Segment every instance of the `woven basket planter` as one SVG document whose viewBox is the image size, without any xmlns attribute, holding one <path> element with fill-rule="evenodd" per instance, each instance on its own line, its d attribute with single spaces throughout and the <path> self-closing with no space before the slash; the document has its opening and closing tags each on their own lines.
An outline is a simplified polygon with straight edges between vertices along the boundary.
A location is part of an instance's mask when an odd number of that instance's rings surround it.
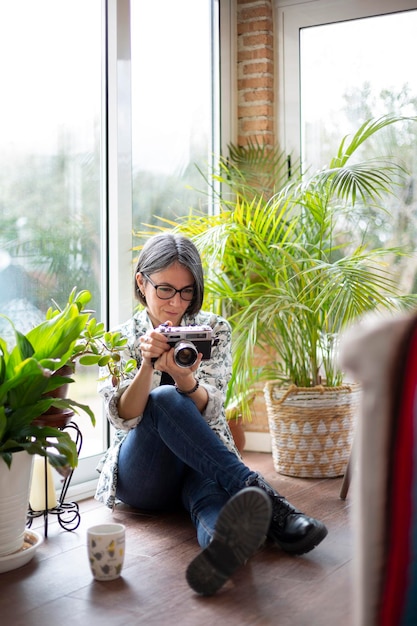
<svg viewBox="0 0 417 626">
<path fill-rule="evenodd" d="M 345 473 L 351 450 L 353 431 L 360 395 L 360 386 L 355 384 L 336 387 L 321 386 L 309 388 L 300 388 L 294 385 L 287 388 L 282 387 L 278 381 L 267 381 L 264 392 L 272 443 L 273 462 L 276 471 L 283 474 L 298 477 L 312 478 L 337 477 Z"/>
</svg>

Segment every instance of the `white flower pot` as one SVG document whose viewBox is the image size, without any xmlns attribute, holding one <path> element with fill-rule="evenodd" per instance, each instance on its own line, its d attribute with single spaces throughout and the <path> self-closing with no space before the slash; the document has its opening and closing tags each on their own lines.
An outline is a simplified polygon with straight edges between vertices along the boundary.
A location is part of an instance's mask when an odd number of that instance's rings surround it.
<svg viewBox="0 0 417 626">
<path fill-rule="evenodd" d="M 23 544 L 27 518 L 30 485 L 33 460 L 33 456 L 24 451 L 19 452 L 15 453 L 14 452 L 10 470 L 2 458 L 0 458 L 0 558 L 20 550 Z"/>
</svg>

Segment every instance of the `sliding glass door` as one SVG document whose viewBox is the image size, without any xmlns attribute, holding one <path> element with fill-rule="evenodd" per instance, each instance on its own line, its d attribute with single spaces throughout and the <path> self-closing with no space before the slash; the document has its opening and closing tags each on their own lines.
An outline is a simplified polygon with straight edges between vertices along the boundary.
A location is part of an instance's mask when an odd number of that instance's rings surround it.
<svg viewBox="0 0 417 626">
<path fill-rule="evenodd" d="M 0 111 L 0 313 L 8 315 L 23 332 L 42 319 L 52 300 L 63 306 L 73 286 L 92 291 L 91 307 L 98 319 L 113 327 L 132 314 L 132 262 L 137 241 L 131 231 L 161 215 L 173 219 L 198 202 L 208 202 L 204 190 L 204 178 L 219 140 L 218 104 L 219 22 L 218 0 L 164 0 L 156 3 L 133 0 L 18 0 L 0 3 L 0 74 L 2 81 Z M 96 478 L 95 465 L 107 444 L 108 428 L 96 390 L 98 372 L 78 368 L 71 396 L 91 406 L 98 420 L 95 429 L 85 415 L 76 418 L 84 435 L 80 462 L 74 482 Z M 2 337 L 8 326 L 0 322 Z"/>
</svg>

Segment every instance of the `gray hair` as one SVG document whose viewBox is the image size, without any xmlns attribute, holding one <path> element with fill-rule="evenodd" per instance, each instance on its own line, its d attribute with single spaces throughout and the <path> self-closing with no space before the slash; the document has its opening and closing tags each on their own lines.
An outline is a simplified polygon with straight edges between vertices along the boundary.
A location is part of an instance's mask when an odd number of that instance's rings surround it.
<svg viewBox="0 0 417 626">
<path fill-rule="evenodd" d="M 199 312 L 202 306 L 204 294 L 204 281 L 202 265 L 200 255 L 194 243 L 188 238 L 180 234 L 168 233 L 162 233 L 154 236 L 147 240 L 140 252 L 135 270 L 134 285 L 135 296 L 140 303 L 145 306 L 147 302 L 138 287 L 136 280 L 137 273 L 149 275 L 163 270 L 169 267 L 176 262 L 180 264 L 190 271 L 193 276 L 195 282 L 194 287 L 195 291 L 194 296 L 187 310 L 188 314 L 193 315 Z"/>
</svg>

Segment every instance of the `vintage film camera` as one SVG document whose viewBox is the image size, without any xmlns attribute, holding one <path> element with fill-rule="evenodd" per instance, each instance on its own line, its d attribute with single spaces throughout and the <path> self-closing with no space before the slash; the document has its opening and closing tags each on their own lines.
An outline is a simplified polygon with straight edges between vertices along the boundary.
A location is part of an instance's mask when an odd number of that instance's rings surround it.
<svg viewBox="0 0 417 626">
<path fill-rule="evenodd" d="M 210 359 L 212 345 L 219 343 L 217 338 L 213 339 L 212 336 L 213 331 L 211 327 L 207 325 L 181 326 L 175 327 L 162 324 L 157 329 L 167 337 L 169 345 L 174 348 L 174 360 L 177 365 L 184 368 L 192 366 L 196 362 L 199 353 L 202 353 L 204 361 Z"/>
</svg>

